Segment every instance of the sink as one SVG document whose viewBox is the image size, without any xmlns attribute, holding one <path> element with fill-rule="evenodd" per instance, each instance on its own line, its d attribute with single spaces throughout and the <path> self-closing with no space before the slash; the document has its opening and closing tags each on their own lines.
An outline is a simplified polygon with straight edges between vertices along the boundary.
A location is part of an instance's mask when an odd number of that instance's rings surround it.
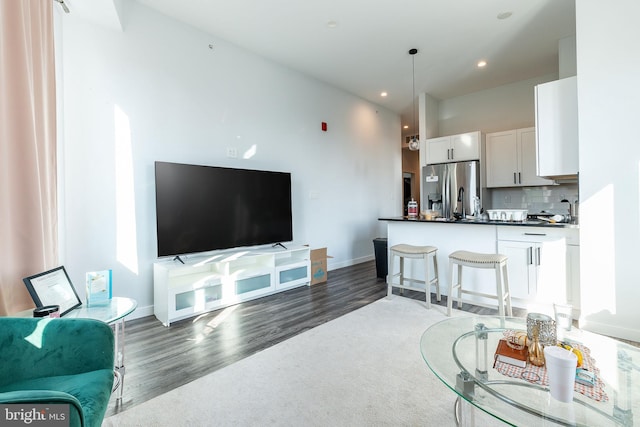
<svg viewBox="0 0 640 427">
<path fill-rule="evenodd" d="M 456 222 L 460 222 L 479 223 L 485 223 L 489 222 L 489 220 L 479 219 L 481 218 L 473 219 L 461 218 L 454 221 Z"/>
</svg>

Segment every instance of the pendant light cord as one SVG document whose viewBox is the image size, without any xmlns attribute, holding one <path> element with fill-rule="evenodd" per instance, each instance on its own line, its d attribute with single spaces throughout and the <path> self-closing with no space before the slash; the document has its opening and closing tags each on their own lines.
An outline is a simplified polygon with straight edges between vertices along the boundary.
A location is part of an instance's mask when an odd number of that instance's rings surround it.
<svg viewBox="0 0 640 427">
<path fill-rule="evenodd" d="M 412 99 L 413 121 L 413 136 L 411 139 L 409 148 L 413 151 L 415 151 L 419 149 L 418 143 L 416 135 L 416 112 L 415 89 L 415 56 L 418 52 L 418 50 L 414 48 L 409 50 L 409 54 L 412 55 Z"/>
<path fill-rule="evenodd" d="M 415 98 L 415 54 L 412 54 L 412 88 L 413 96 L 412 100 L 413 108 L 413 122 L 414 136 L 415 134 L 416 129 L 416 125 Z"/>
</svg>

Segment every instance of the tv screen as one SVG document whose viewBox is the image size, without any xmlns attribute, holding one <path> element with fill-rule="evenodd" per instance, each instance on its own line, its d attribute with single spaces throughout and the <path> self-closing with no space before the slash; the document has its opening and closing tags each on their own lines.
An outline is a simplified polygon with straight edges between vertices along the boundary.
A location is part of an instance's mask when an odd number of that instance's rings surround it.
<svg viewBox="0 0 640 427">
<path fill-rule="evenodd" d="M 158 257 L 204 252 L 214 250 L 292 241 L 291 173 L 240 169 L 161 162 L 155 162 L 155 169 L 157 237 Z"/>
</svg>

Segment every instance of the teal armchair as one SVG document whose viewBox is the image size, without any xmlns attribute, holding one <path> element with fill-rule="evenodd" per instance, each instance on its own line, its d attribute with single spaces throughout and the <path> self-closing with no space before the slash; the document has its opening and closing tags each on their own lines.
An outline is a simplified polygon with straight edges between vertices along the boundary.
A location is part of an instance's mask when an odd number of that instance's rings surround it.
<svg viewBox="0 0 640 427">
<path fill-rule="evenodd" d="M 0 404 L 69 404 L 69 412 L 70 426 L 100 427 L 108 405 L 114 382 L 114 337 L 111 328 L 103 322 L 89 319 L 76 319 L 22 318 L 0 317 Z"/>
</svg>

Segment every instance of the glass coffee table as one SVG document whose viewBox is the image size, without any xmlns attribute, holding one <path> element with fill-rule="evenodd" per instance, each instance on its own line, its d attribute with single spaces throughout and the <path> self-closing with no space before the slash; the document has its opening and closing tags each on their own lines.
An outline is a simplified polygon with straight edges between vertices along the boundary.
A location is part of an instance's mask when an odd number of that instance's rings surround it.
<svg viewBox="0 0 640 427">
<path fill-rule="evenodd" d="M 531 366 L 522 369 L 521 375 L 508 376 L 494 368 L 494 355 L 498 341 L 511 331 L 527 331 L 526 318 L 503 318 L 496 316 L 466 316 L 449 318 L 431 326 L 423 333 L 420 344 L 422 355 L 428 366 L 440 380 L 458 395 L 455 414 L 457 422 L 462 425 L 474 425 L 476 408 L 508 424 L 521 426 L 530 425 L 555 425 L 580 426 L 634 426 L 634 416 L 640 414 L 640 349 L 612 339 L 577 329 L 563 332 L 558 338 L 585 348 L 599 380 L 597 390 L 582 387 L 591 397 L 575 390 L 573 401 L 568 403 L 557 401 L 550 396 L 547 386 L 539 375 L 532 374 Z M 636 420 L 635 425 L 640 425 L 640 420 Z"/>
</svg>

